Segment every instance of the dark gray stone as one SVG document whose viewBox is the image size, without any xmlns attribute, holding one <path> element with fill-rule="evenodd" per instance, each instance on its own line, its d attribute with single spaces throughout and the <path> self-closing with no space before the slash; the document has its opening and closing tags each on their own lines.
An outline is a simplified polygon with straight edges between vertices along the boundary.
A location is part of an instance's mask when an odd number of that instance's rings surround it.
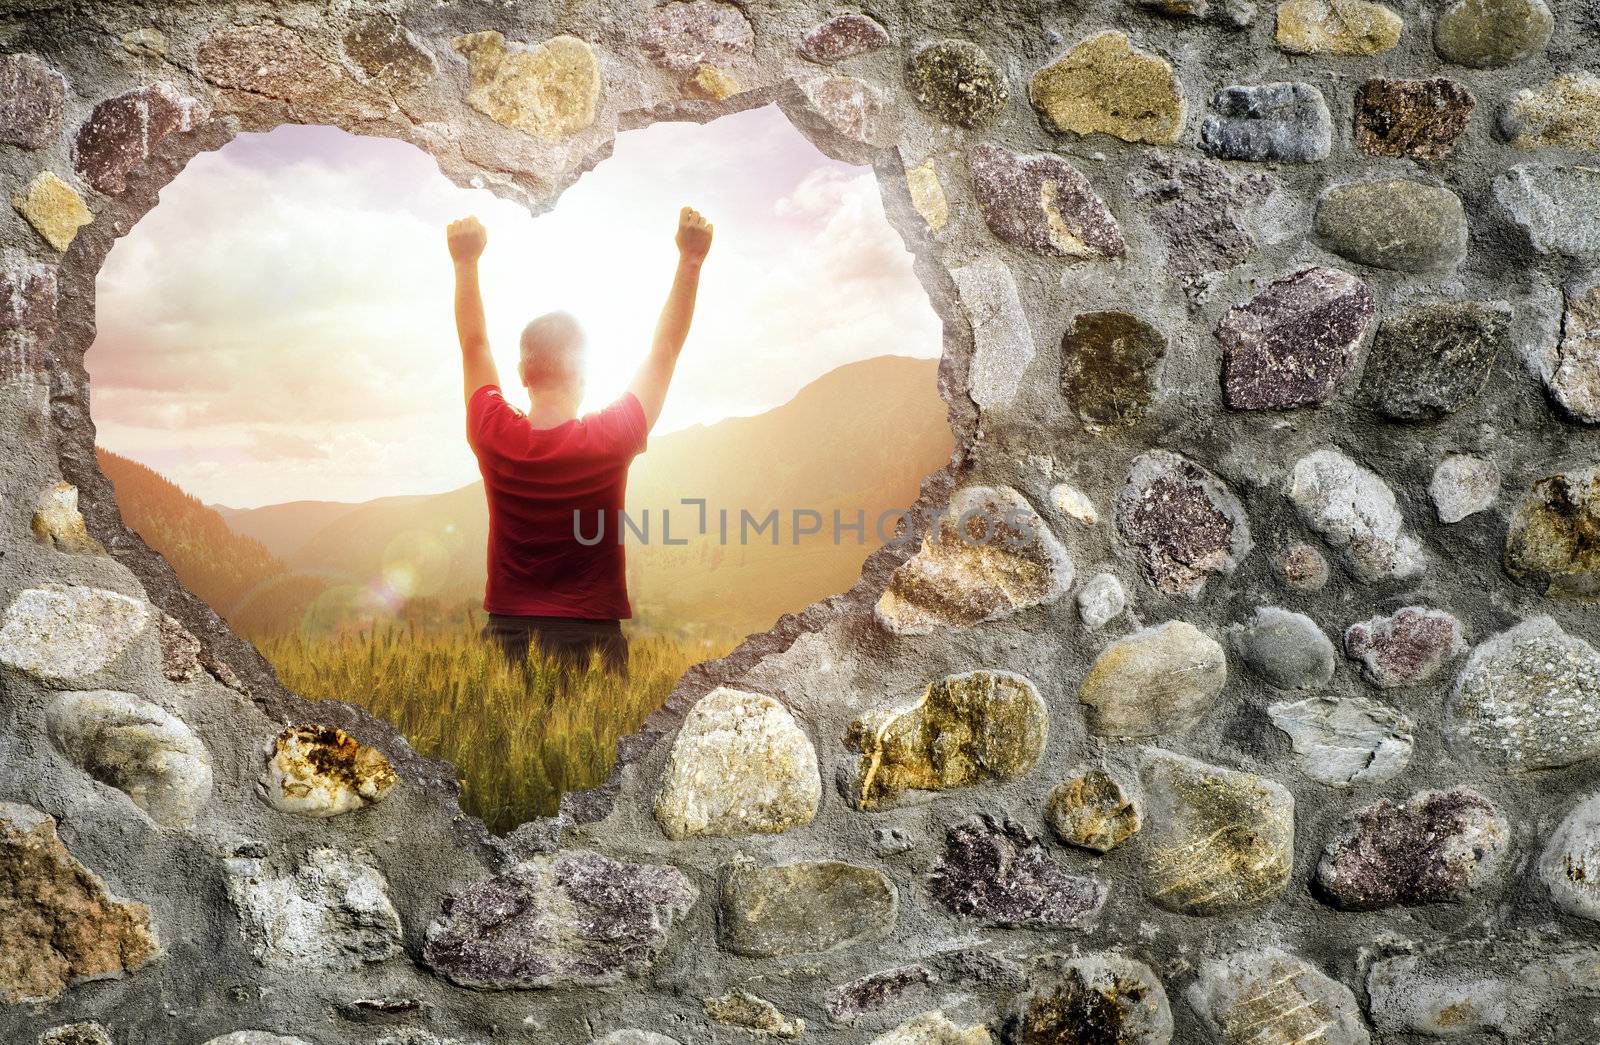
<svg viewBox="0 0 1600 1045">
<path fill-rule="evenodd" d="M 929 874 L 928 889 L 933 898 L 952 913 L 996 925 L 1056 929 L 1085 928 L 1095 920 L 1107 894 L 1107 887 L 1095 878 L 1073 875 L 1047 853 L 1042 844 L 1018 823 L 982 815 L 950 828 L 942 858 Z"/>
<path fill-rule="evenodd" d="M 1116 524 L 1121 536 L 1137 549 L 1151 583 L 1163 593 L 1197 596 L 1212 576 L 1230 573 L 1254 546 L 1242 504 L 1222 480 L 1192 461 L 1171 452 L 1156 450 L 1137 457 L 1114 506 Z"/>
<path fill-rule="evenodd" d="M 1506 303 L 1436 302 L 1417 306 L 1382 321 L 1362 378 L 1362 393 L 1382 415 L 1399 420 L 1435 420 L 1461 409 L 1483 389 L 1500 351 L 1510 341 L 1511 309 Z"/>
<path fill-rule="evenodd" d="M 1118 225 L 1085 176 L 1063 158 L 1050 153 L 1020 154 L 994 144 L 981 144 L 970 150 L 969 161 L 975 194 L 989 229 L 1003 240 L 1048 256 L 1100 259 L 1122 256 L 1127 248 Z"/>
<path fill-rule="evenodd" d="M 1354 366 L 1360 345 L 1375 312 L 1373 294 L 1365 282 L 1347 272 L 1323 267 L 1311 267 L 1275 281 L 1245 304 L 1229 309 L 1215 331 L 1223 350 L 1223 394 L 1228 405 L 1236 409 L 1284 409 L 1327 402 L 1340 380 Z"/>
<path fill-rule="evenodd" d="M 878 21 L 864 14 L 847 13 L 833 17 L 809 30 L 802 38 L 799 47 L 800 54 L 808 60 L 821 64 L 830 64 L 887 47 L 891 42 L 888 32 Z"/>
<path fill-rule="evenodd" d="M 1331 151 L 1332 117 L 1320 91 L 1313 85 L 1300 82 L 1277 82 L 1253 86 L 1237 85 L 1222 88 L 1212 98 L 1213 115 L 1207 116 L 1201 127 L 1201 146 L 1208 152 L 1220 158 L 1258 162 L 1307 163 L 1326 159 Z"/>
<path fill-rule="evenodd" d="M 1082 420 L 1096 426 L 1120 426 L 1139 422 L 1155 395 L 1157 374 L 1168 344 L 1160 331 L 1135 315 L 1118 310 L 1078 313 L 1064 334 L 1062 344 L 1062 392 Z"/>
<path fill-rule="evenodd" d="M 1186 287 L 1193 286 L 1193 277 L 1206 273 L 1224 271 L 1247 259 L 1257 249 L 1250 212 L 1276 191 L 1276 183 L 1267 175 L 1254 172 L 1235 175 L 1219 164 L 1203 159 L 1157 153 L 1130 180 L 1134 198 L 1145 205 L 1145 216 L 1165 239 L 1168 268 L 1184 278 Z"/>
<path fill-rule="evenodd" d="M 431 968 L 457 985 L 491 989 L 534 988 L 570 984 L 606 984 L 649 967 L 665 945 L 673 924 L 689 910 L 699 893 L 682 871 L 666 866 L 621 863 L 589 851 L 570 850 L 535 858 L 488 878 L 448 903 L 428 929 L 422 959 Z"/>
<path fill-rule="evenodd" d="M 829 952 L 888 933 L 895 924 L 897 901 L 895 890 L 880 871 L 840 861 L 818 861 L 762 866 L 741 862 L 725 872 L 720 888 L 721 912 L 718 922 L 720 945 L 729 952 L 752 957 L 774 957 Z"/>
<path fill-rule="evenodd" d="M 1385 798 L 1350 815 L 1324 851 L 1316 873 L 1317 884 L 1332 903 L 1342 909 L 1365 911 L 1463 900 L 1492 876 L 1511 840 L 1510 826 L 1497 806 L 1477 792 L 1465 787 L 1446 791 L 1424 791 L 1398 803 Z"/>
<path fill-rule="evenodd" d="M 1004 74 L 982 48 L 966 40 L 943 40 L 928 45 L 915 52 L 907 61 L 905 72 L 906 85 L 915 103 L 921 110 L 942 121 L 969 129 L 981 127 L 991 122 L 1005 106 L 1010 94 Z"/>
<path fill-rule="evenodd" d="M 1229 631 L 1233 645 L 1252 670 L 1271 686 L 1285 690 L 1321 689 L 1331 678 L 1336 664 L 1333 644 L 1319 626 L 1306 615 L 1271 606 L 1258 607 L 1249 620 Z"/>
<path fill-rule="evenodd" d="M 60 131 L 65 97 L 65 79 L 33 54 L 8 54 L 0 56 L 0 142 L 32 150 L 46 148 Z"/>
</svg>

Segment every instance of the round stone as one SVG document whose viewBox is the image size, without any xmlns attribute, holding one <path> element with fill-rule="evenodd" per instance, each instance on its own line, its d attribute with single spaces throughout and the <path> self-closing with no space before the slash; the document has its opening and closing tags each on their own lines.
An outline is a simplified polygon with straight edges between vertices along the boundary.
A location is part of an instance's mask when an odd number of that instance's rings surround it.
<svg viewBox="0 0 1600 1045">
<path fill-rule="evenodd" d="M 889 46 L 892 40 L 885 28 L 873 18 L 859 13 L 846 13 L 834 17 L 814 27 L 802 37 L 799 47 L 800 54 L 808 60 L 821 64 L 830 64 Z"/>
<path fill-rule="evenodd" d="M 1126 594 L 1122 581 L 1112 574 L 1100 573 L 1091 578 L 1077 593 L 1076 600 L 1080 616 L 1086 626 L 1093 629 L 1102 627 L 1113 619 L 1122 614 L 1126 607 Z"/>
<path fill-rule="evenodd" d="M 940 791 L 1014 779 L 1032 770 L 1042 753 L 1048 736 L 1049 712 L 1033 684 L 1021 676 L 1004 672 L 977 671 L 945 678 L 926 687 L 921 697 L 909 707 L 884 708 L 864 715 L 851 724 L 845 738 L 846 746 L 861 753 L 853 796 L 861 809 L 879 808 Z"/>
<path fill-rule="evenodd" d="M 259 787 L 269 804 L 278 810 L 315 818 L 332 817 L 367 807 L 383 800 L 399 780 L 388 758 L 374 747 L 360 743 L 336 727 L 309 725 L 289 727 L 280 733 L 268 746 L 266 766 L 259 779 Z"/>
<path fill-rule="evenodd" d="M 1567 766 L 1600 755 L 1600 654 L 1581 638 L 1567 635 L 1553 619 L 1545 616 L 1532 618 L 1478 645 L 1464 666 L 1446 706 L 1446 732 L 1458 746 L 1507 771 L 1516 773 Z"/>
<path fill-rule="evenodd" d="M 1097 657 L 1079 690 L 1078 700 L 1087 707 L 1088 728 L 1096 734 L 1124 737 L 1142 737 L 1183 731 L 1196 724 L 1219 694 L 1227 678 L 1226 656 L 1220 644 L 1192 625 L 1180 620 L 1145 629 L 1112 644 Z"/>
<path fill-rule="evenodd" d="M 1554 25 L 1553 13 L 1543 0 L 1455 0 L 1440 15 L 1435 26 L 1435 46 L 1441 56 L 1456 64 L 1479 69 L 1500 67 L 1520 61 L 1543 49 L 1550 39 Z"/>
<path fill-rule="evenodd" d="M 1004 74 L 980 46 L 965 40 L 944 40 L 922 47 L 908 60 L 905 74 L 907 87 L 919 109 L 943 121 L 969 129 L 987 125 L 1004 108 L 1009 96 Z"/>
<path fill-rule="evenodd" d="M 1549 148 L 1592 149 L 1600 148 L 1600 78 L 1588 71 L 1562 74 L 1542 87 L 1524 89 L 1514 96 L 1500 117 L 1500 130 L 1512 146 L 1521 149 Z"/>
<path fill-rule="evenodd" d="M 1140 758 L 1140 781 L 1145 797 L 1144 823 L 1139 844 L 1146 895 L 1158 906 L 1181 913 L 1205 916 L 1233 913 L 1266 903 L 1283 893 L 1289 882 L 1294 860 L 1294 797 L 1285 787 L 1269 779 L 1208 764 L 1157 748 L 1146 748 Z"/>
<path fill-rule="evenodd" d="M 64 681 L 91 675 L 113 662 L 143 633 L 155 616 L 145 602 L 119 593 L 80 586 L 53 585 L 21 591 L 7 608 L 0 622 L 0 663 L 50 681 Z"/>
<path fill-rule="evenodd" d="M 1306 615 L 1271 606 L 1258 607 L 1249 620 L 1232 628 L 1229 634 L 1234 646 L 1251 669 L 1272 687 L 1285 690 L 1317 689 L 1326 685 L 1332 677 L 1336 661 L 1334 646 L 1318 625 Z"/>
<path fill-rule="evenodd" d="M 811 861 L 760 867 L 748 862 L 736 863 L 724 872 L 720 886 L 719 943 L 724 950 L 747 957 L 768 958 L 835 951 L 891 932 L 896 920 L 897 898 L 895 889 L 880 871 L 840 861 Z"/>
<path fill-rule="evenodd" d="M 1341 554 L 1343 565 L 1354 579 L 1366 583 L 1398 579 L 1420 573 L 1424 565 L 1420 544 L 1406 529 L 1393 492 L 1381 478 L 1335 450 L 1321 450 L 1300 458 L 1290 471 L 1287 493 L 1305 523 Z"/>
<path fill-rule="evenodd" d="M 1468 227 L 1462 201 L 1453 191 L 1405 179 L 1340 185 L 1328 191 L 1318 203 L 1315 220 L 1315 233 L 1335 252 L 1365 265 L 1407 272 L 1433 272 L 1453 269 L 1465 259 L 1468 245 Z"/>
<path fill-rule="evenodd" d="M 1137 550 L 1151 584 L 1163 594 L 1197 597 L 1212 577 L 1231 573 L 1254 547 L 1243 505 L 1222 480 L 1193 461 L 1166 450 L 1154 450 L 1136 457 L 1115 504 L 1114 515 L 1119 534 Z"/>
<path fill-rule="evenodd" d="M 769 696 L 719 687 L 700 699 L 688 713 L 674 743 L 654 805 L 654 815 L 668 837 L 677 840 L 701 836 L 726 837 L 758 833 L 777 833 L 812 822 L 822 793 L 816 751 L 787 708 Z"/>
<path fill-rule="evenodd" d="M 1511 840 L 1510 826 L 1497 806 L 1472 789 L 1458 788 L 1448 791 L 1424 791 L 1398 803 L 1385 798 L 1350 815 L 1324 851 L 1316 873 L 1317 884 L 1335 905 L 1346 910 L 1372 911 L 1397 906 L 1410 906 L 1463 900 L 1494 874 Z"/>
<path fill-rule="evenodd" d="M 46 712 L 47 729 L 54 745 L 71 761 L 96 781 L 121 791 L 157 824 L 174 828 L 192 825 L 212 793 L 213 775 L 210 753 L 188 726 L 158 706 L 127 693 L 96 691 L 59 694 Z"/>
<path fill-rule="evenodd" d="M 1492 507 L 1498 499 L 1501 477 L 1498 467 L 1491 461 L 1469 455 L 1456 454 L 1445 457 L 1434 470 L 1428 490 L 1440 522 L 1452 524 Z"/>
<path fill-rule="evenodd" d="M 1329 578 L 1329 568 L 1325 557 L 1313 546 L 1303 543 L 1296 543 L 1283 550 L 1274 560 L 1275 570 L 1285 583 L 1295 589 L 1305 591 L 1319 591 L 1325 586 Z"/>
<path fill-rule="evenodd" d="M 1579 917 L 1600 921 L 1600 795 L 1591 795 L 1579 802 L 1552 833 L 1539 860 L 1538 873 L 1555 903 L 1564 910 Z"/>
<path fill-rule="evenodd" d="M 1276 43 L 1281 49 L 1294 54 L 1357 56 L 1377 54 L 1393 49 L 1399 43 L 1404 23 L 1396 13 L 1381 4 L 1357 0 L 1287 0 L 1277 10 Z"/>
<path fill-rule="evenodd" d="M 1094 953 L 1080 956 L 1046 955 L 1037 963 L 1029 980 L 1029 992 L 1019 1000 L 1019 1010 L 1013 1019 L 1018 1045 L 1055 1045 L 1168 1045 L 1172 1040 L 1173 1020 L 1167 996 L 1158 976 L 1144 963 L 1113 953 Z"/>
<path fill-rule="evenodd" d="M 1435 677 L 1449 659 L 1465 651 L 1466 647 L 1459 621 L 1452 614 L 1422 606 L 1408 606 L 1388 616 L 1379 616 L 1350 626 L 1343 637 L 1347 655 L 1361 662 L 1364 676 L 1373 684 L 1383 689 L 1416 685 Z"/>
<path fill-rule="evenodd" d="M 1105 133 L 1129 142 L 1170 143 L 1176 140 L 1184 124 L 1186 106 L 1171 66 L 1165 59 L 1134 50 L 1126 34 L 1110 29 L 1087 38 L 1033 76 L 1030 86 L 1030 101 L 1057 130 L 1082 135 Z"/>
<path fill-rule="evenodd" d="M 1207 1024 L 1215 1041 L 1238 1045 L 1368 1045 L 1371 1039 L 1360 1007 L 1351 989 L 1298 957 L 1270 946 L 1240 951 L 1202 964 L 1196 981 L 1188 990 L 1188 999 Z"/>
<path fill-rule="evenodd" d="M 1101 853 L 1111 850 L 1137 832 L 1141 825 L 1139 808 L 1118 779 L 1103 769 L 1089 768 L 1070 777 L 1051 792 L 1046 809 L 1046 819 L 1061 840 L 1071 845 Z"/>
</svg>

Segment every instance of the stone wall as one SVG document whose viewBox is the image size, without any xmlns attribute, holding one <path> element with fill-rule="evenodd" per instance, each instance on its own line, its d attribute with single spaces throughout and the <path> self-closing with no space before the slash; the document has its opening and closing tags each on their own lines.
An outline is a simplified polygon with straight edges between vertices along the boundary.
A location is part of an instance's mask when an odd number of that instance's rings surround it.
<svg viewBox="0 0 1600 1045">
<path fill-rule="evenodd" d="M 857 13 L 812 2 L 308 3 L 12 0 L 0 18 L 0 299 L 0 1020 L 5 1042 L 225 1043 L 668 1042 L 1109 1043 L 1595 1042 L 1600 1039 L 1600 624 L 1600 168 L 1600 11 L 1592 1 L 1126 0 L 955 5 L 908 0 Z M 941 383 L 960 448 L 918 507 L 972 513 L 870 557 L 858 585 L 691 673 L 622 754 L 611 782 L 501 840 L 458 812 L 452 773 L 355 708 L 297 698 L 123 525 L 95 459 L 83 352 L 93 339 L 95 270 L 190 155 L 290 120 L 410 140 L 453 177 L 545 208 L 627 128 L 775 102 L 829 155 L 871 165 L 947 332 Z"/>
</svg>

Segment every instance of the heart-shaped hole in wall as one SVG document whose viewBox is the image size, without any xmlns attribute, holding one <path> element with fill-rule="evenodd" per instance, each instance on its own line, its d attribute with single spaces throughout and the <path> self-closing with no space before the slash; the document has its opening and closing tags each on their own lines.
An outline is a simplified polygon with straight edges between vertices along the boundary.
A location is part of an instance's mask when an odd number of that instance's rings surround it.
<svg viewBox="0 0 1600 1045">
<path fill-rule="evenodd" d="M 616 739 L 637 729 L 691 664 L 728 653 L 741 637 L 850 585 L 929 475 L 948 463 L 953 439 L 938 386 L 941 325 L 882 206 L 872 172 L 825 157 L 771 105 L 700 124 L 659 124 L 618 137 L 614 154 L 572 186 L 545 216 L 444 179 L 428 156 L 408 144 L 309 125 L 245 135 L 190 162 L 147 216 L 111 250 L 98 277 L 96 342 L 88 355 L 100 457 L 127 525 L 167 559 L 182 582 L 256 645 L 293 691 L 360 704 L 399 727 L 421 754 L 453 762 L 464 780 L 464 806 L 498 831 L 554 810 L 560 795 L 604 780 Z M 544 664 L 526 681 L 482 637 L 489 516 L 478 463 L 468 444 L 444 225 L 475 212 L 489 231 L 480 274 L 491 348 L 510 404 L 527 410 L 527 391 L 517 387 L 519 330 L 533 316 L 567 309 L 585 333 L 584 413 L 618 400 L 645 358 L 674 270 L 679 205 L 696 205 L 716 226 L 690 334 L 646 450 L 630 467 L 623 515 L 575 517 L 574 536 L 623 542 L 631 607 L 628 678 Z"/>
</svg>

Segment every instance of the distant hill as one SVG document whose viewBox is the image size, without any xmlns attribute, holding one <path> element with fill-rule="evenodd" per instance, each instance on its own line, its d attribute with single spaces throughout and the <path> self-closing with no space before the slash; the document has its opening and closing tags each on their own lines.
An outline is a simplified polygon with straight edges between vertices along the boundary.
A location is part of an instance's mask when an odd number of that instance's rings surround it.
<svg viewBox="0 0 1600 1045">
<path fill-rule="evenodd" d="M 241 630 L 249 633 L 276 622 L 297 618 L 325 586 L 322 582 L 297 576 L 261 542 L 233 530 L 223 516 L 148 467 L 97 446 L 97 460 L 112 484 L 126 525 L 152 547 L 163 554 L 185 585 Z"/>
<path fill-rule="evenodd" d="M 673 537 L 688 536 L 698 510 L 680 504 L 682 498 L 706 498 L 713 533 L 682 546 L 629 546 L 630 591 L 640 623 L 678 632 L 764 630 L 780 615 L 850 586 L 867 554 L 879 544 L 872 530 L 879 512 L 909 507 L 923 477 L 945 464 L 953 447 L 944 404 L 937 393 L 937 360 L 884 356 L 842 366 L 816 379 L 785 404 L 753 417 L 733 418 L 656 437 L 631 468 L 628 511 L 637 520 L 649 509 L 653 541 L 660 542 L 661 509 L 671 509 Z M 486 508 L 481 482 L 440 495 L 384 498 L 360 504 L 304 501 L 253 509 L 209 509 L 167 484 L 177 495 L 233 530 L 235 539 L 258 549 L 267 561 L 321 584 L 369 587 L 381 580 L 398 593 L 444 605 L 481 600 L 485 576 Z M 738 544 L 737 525 L 741 508 L 759 518 L 775 507 L 784 516 L 782 542 L 774 547 L 766 533 L 749 545 Z M 794 508 L 818 510 L 824 518 L 824 533 L 797 546 L 790 543 L 790 513 Z M 864 509 L 868 531 L 863 542 L 833 543 L 831 531 L 835 507 L 850 521 Z M 726 547 L 715 542 L 716 512 L 728 508 L 733 537 Z M 186 567 L 168 556 L 187 583 Z"/>
</svg>

